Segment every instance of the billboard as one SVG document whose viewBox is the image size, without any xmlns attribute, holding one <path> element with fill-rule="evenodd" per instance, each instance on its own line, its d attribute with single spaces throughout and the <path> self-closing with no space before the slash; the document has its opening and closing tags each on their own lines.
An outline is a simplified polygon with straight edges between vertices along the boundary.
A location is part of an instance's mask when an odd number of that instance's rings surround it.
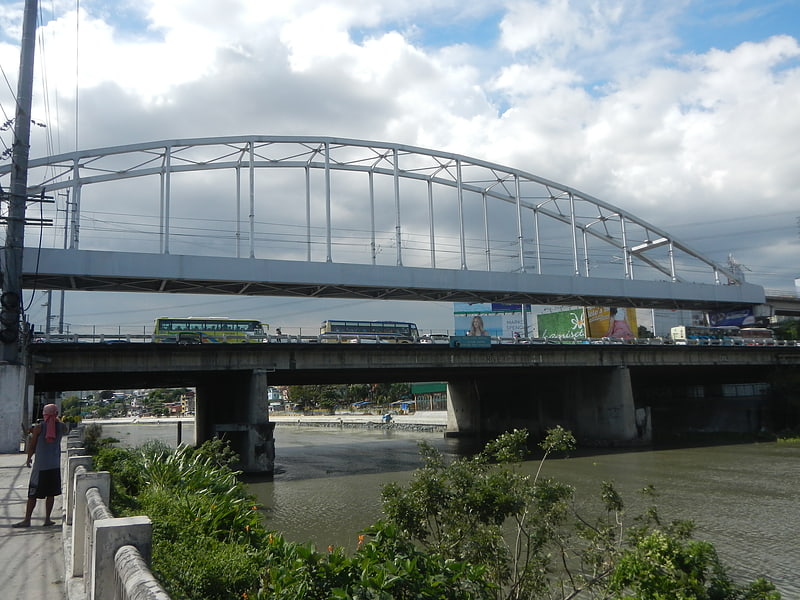
<svg viewBox="0 0 800 600">
<path fill-rule="evenodd" d="M 522 310 L 522 305 L 518 304 L 486 303 L 454 303 L 454 325 L 455 335 L 465 335 L 501 337 L 513 337 L 515 333 L 525 336 L 525 316 Z"/>
<path fill-rule="evenodd" d="M 709 319 L 710 326 L 752 326 L 756 324 L 756 319 L 751 308 L 747 308 L 739 310 L 721 313 L 711 313 L 708 315 Z"/>
<path fill-rule="evenodd" d="M 586 307 L 586 313 L 587 329 L 588 333 L 587 337 L 596 338 L 611 337 L 615 338 L 630 339 L 638 336 L 638 326 L 635 308 L 599 307 Z"/>
<path fill-rule="evenodd" d="M 586 337 L 585 313 L 583 308 L 579 308 L 569 310 L 556 312 L 544 313 L 537 315 L 538 336 L 545 338 L 582 338 Z"/>
</svg>

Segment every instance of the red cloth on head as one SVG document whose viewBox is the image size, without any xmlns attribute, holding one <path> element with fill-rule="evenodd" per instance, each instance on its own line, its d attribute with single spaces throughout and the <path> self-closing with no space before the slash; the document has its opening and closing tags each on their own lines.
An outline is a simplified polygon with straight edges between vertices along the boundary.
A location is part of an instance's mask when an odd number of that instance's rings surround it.
<svg viewBox="0 0 800 600">
<path fill-rule="evenodd" d="M 45 440 L 48 442 L 54 442 L 57 437 L 57 423 L 58 409 L 55 404 L 48 404 L 43 409 L 45 436 Z"/>
</svg>

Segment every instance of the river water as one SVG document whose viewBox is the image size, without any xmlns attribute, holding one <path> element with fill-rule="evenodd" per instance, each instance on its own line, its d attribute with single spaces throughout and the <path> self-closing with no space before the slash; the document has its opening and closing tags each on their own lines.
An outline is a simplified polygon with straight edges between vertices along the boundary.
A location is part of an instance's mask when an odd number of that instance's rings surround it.
<svg viewBox="0 0 800 600">
<path fill-rule="evenodd" d="M 798 497 L 800 474 L 800 445 L 765 443 L 654 450 L 578 452 L 567 458 L 549 459 L 542 473 L 575 486 L 578 501 L 595 497 L 601 481 L 612 481 L 625 498 L 631 516 L 638 513 L 637 509 L 655 502 L 663 519 L 690 519 L 696 523 L 695 538 L 711 541 L 736 580 L 749 580 L 762 575 L 772 580 L 786 599 L 800 599 L 800 544 L 796 541 L 800 526 L 800 503 Z M 278 424 L 275 431 L 276 445 L 275 475 L 269 478 L 248 478 L 248 486 L 264 507 L 268 528 L 280 531 L 289 541 L 313 541 L 319 549 L 335 544 L 350 550 L 356 547 L 358 533 L 381 517 L 380 486 L 390 482 L 407 483 L 420 463 L 417 451 L 417 440 L 428 441 L 446 455 L 457 456 L 474 450 L 458 440 L 446 439 L 439 433 L 305 427 Z M 177 426 L 173 425 L 103 425 L 104 435 L 116 437 L 125 445 L 136 445 L 150 438 L 175 443 Z M 651 483 L 660 495 L 654 500 L 642 500 L 637 491 Z M 183 425 L 182 441 L 192 443 L 192 426 Z M 533 474 L 539 463 L 532 461 L 522 466 Z"/>
</svg>

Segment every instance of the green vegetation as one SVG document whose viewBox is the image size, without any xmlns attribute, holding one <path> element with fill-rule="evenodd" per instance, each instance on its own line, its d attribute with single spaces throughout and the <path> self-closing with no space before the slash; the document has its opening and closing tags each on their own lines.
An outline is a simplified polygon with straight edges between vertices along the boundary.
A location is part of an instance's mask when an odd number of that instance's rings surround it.
<svg viewBox="0 0 800 600">
<path fill-rule="evenodd" d="M 776 339 L 783 340 L 800 340 L 800 319 L 796 318 L 786 318 L 777 324 L 771 327 L 775 334 Z"/>
<path fill-rule="evenodd" d="M 711 544 L 691 539 L 692 523 L 683 521 L 664 523 L 654 507 L 629 521 L 622 498 L 609 482 L 600 486 L 600 515 L 589 518 L 576 511 L 572 487 L 541 476 L 542 464 L 554 453 L 569 450 L 575 443 L 569 431 L 555 427 L 540 445 L 543 453 L 536 476 L 525 475 L 517 466 L 528 457 L 526 430 L 508 433 L 489 443 L 478 455 L 448 462 L 430 445 L 420 444 L 423 465 L 406 487 L 391 483 L 382 489 L 385 518 L 360 534 L 352 551 L 332 547 L 320 552 L 311 544 L 287 543 L 278 532 L 266 530 L 253 499 L 229 466 L 235 457 L 219 439 L 203 444 L 197 451 L 184 446 L 175 451 L 153 442 L 134 450 L 100 446 L 95 468 L 112 471 L 112 510 L 119 515 L 147 514 L 154 521 L 153 570 L 174 600 L 240 598 L 295 600 L 320 599 L 355 600 L 509 600 L 606 598 L 620 600 L 778 600 L 781 595 L 763 578 L 741 587 L 730 579 Z"/>
<path fill-rule="evenodd" d="M 332 414 L 335 409 L 345 407 L 349 408 L 353 403 L 366 402 L 373 406 L 387 406 L 392 403 L 411 398 L 411 385 L 407 383 L 383 383 L 381 384 L 320 385 L 312 385 L 290 386 L 288 390 L 288 400 L 290 405 L 298 407 L 303 410 L 323 409 L 328 411 Z"/>
</svg>

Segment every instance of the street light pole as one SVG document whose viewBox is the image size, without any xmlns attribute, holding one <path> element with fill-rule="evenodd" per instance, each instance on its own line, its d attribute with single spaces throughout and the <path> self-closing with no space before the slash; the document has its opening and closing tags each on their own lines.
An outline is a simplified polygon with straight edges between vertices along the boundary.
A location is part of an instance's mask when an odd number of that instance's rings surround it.
<svg viewBox="0 0 800 600">
<path fill-rule="evenodd" d="M 38 7 L 38 0 L 26 0 L 24 12 L 20 62 L 12 153 L 12 165 L 6 239 L 2 277 L 2 295 L 0 299 L 0 341 L 2 345 L 2 359 L 10 364 L 19 364 L 19 333 L 22 308 L 22 254 L 24 243 L 25 213 L 27 198 L 27 177 L 29 152 L 36 22 Z"/>
</svg>

